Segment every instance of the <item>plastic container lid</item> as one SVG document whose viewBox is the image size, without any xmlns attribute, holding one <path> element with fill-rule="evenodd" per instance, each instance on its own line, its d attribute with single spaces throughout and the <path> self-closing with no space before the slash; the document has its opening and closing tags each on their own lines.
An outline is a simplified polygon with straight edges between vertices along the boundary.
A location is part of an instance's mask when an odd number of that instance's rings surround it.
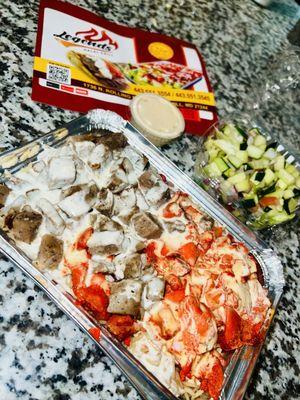
<svg viewBox="0 0 300 400">
<path fill-rule="evenodd" d="M 131 123 L 138 129 L 155 145 L 160 146 L 166 144 L 172 140 L 180 137 L 184 130 L 185 124 L 183 116 L 176 106 L 164 98 L 158 95 L 150 93 L 145 93 L 135 96 L 130 105 L 131 114 L 132 118 Z"/>
</svg>

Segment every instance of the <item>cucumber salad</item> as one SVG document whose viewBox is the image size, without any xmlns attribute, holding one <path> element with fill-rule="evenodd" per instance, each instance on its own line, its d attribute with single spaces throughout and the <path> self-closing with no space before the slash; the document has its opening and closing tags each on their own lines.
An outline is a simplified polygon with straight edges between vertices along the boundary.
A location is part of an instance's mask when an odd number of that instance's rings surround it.
<svg viewBox="0 0 300 400">
<path fill-rule="evenodd" d="M 204 144 L 206 160 L 205 166 L 200 166 L 201 172 L 207 177 L 212 179 L 217 185 L 218 190 L 221 194 L 223 202 L 227 204 L 238 205 L 233 213 L 241 219 L 248 221 L 253 228 L 259 229 L 278 224 L 293 219 L 296 215 L 296 211 L 300 203 L 300 175 L 299 168 L 287 161 L 279 151 L 280 147 L 277 142 L 268 142 L 257 127 L 253 127 L 246 131 L 234 124 L 226 124 L 206 140 Z"/>
</svg>

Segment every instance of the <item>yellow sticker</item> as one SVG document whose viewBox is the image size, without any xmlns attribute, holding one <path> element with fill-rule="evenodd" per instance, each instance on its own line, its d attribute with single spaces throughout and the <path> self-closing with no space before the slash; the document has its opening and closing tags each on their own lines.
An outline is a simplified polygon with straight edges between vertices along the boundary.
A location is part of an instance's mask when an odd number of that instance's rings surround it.
<svg viewBox="0 0 300 400">
<path fill-rule="evenodd" d="M 164 43 L 160 42 L 153 42 L 148 46 L 148 50 L 152 56 L 158 59 L 163 60 L 168 60 L 172 58 L 174 54 L 174 52 L 172 48 L 168 45 Z"/>
</svg>

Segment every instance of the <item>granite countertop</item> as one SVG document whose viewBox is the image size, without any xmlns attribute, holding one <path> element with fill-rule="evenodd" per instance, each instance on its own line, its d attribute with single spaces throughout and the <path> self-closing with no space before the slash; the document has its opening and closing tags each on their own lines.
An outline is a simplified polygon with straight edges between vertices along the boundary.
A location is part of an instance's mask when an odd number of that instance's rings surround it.
<svg viewBox="0 0 300 400">
<path fill-rule="evenodd" d="M 138 394 L 118 370 L 69 319 L 62 314 L 43 293 L 10 262 L 0 259 L 0 400 L 47 400 L 141 399 Z M 101 0 L 74 0 L 71 2 L 100 13 L 114 21 L 166 33 L 195 43 L 203 54 L 216 96 L 220 115 L 242 108 L 252 94 L 250 87 L 252 83 L 264 74 L 267 64 L 288 43 L 286 37 L 299 17 L 299 9 L 293 0 L 275 2 L 270 10 L 263 9 L 250 0 L 184 0 Z M 72 119 L 76 113 L 34 103 L 30 100 L 33 54 L 36 32 L 38 0 L 20 0 L 8 1 L 0 0 L 0 55 L 0 121 L 0 150 L 18 146 L 55 127 Z M 295 224 L 264 235 L 271 246 L 276 249 L 284 265 L 286 286 L 283 297 L 246 395 L 246 399 L 299 399 L 300 388 L 299 383 L 299 281 L 300 277 L 299 228 Z M 191 172 L 195 147 L 189 137 L 182 140 L 165 149 L 166 154 L 187 171 Z M 291 132 L 287 138 L 300 149 L 299 137 Z"/>
</svg>

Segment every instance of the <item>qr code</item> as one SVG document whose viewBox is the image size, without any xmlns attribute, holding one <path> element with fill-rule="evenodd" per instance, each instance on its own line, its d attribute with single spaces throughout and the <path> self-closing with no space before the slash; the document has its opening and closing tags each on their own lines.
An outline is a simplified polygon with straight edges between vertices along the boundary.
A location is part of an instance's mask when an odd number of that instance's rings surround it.
<svg viewBox="0 0 300 400">
<path fill-rule="evenodd" d="M 69 68 L 59 66 L 50 64 L 48 64 L 47 69 L 47 79 L 56 82 L 66 84 L 70 84 L 71 82 L 71 72 Z"/>
</svg>

